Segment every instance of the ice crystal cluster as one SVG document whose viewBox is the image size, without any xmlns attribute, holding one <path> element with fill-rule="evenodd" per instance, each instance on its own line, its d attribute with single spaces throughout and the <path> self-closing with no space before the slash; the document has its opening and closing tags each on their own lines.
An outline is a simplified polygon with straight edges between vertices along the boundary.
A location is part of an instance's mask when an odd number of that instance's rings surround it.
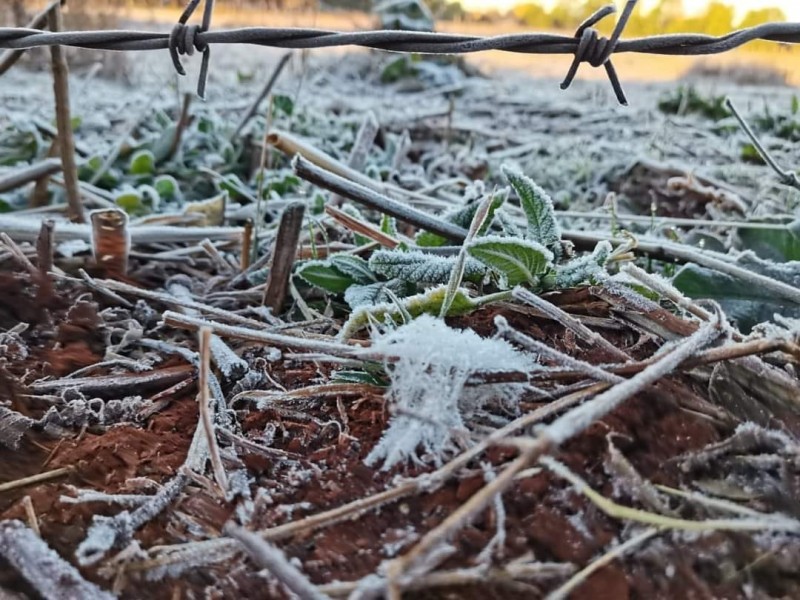
<svg viewBox="0 0 800 600">
<path fill-rule="evenodd" d="M 468 379 L 478 371 L 484 372 L 516 370 L 529 371 L 535 367 L 532 357 L 517 350 L 506 341 L 482 338 L 471 330 L 457 330 L 430 316 L 424 315 L 376 339 L 370 350 L 394 358 L 387 366 L 391 384 L 387 396 L 395 410 L 387 431 L 366 459 L 367 464 L 374 465 L 383 461 L 383 470 L 409 460 L 420 463 L 426 460 L 441 464 L 445 455 L 458 449 L 458 432 L 466 432 L 466 422 L 479 410 L 493 406 L 514 410 L 519 399 L 526 388 L 525 384 L 513 383 L 467 386 Z"/>
</svg>

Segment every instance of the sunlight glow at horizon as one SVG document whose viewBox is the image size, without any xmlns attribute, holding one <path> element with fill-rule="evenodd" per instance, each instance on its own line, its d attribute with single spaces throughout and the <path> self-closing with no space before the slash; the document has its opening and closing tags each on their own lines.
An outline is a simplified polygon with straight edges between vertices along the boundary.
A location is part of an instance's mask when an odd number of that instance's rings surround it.
<svg viewBox="0 0 800 600">
<path fill-rule="evenodd" d="M 736 10 L 736 18 L 741 19 L 748 11 L 772 7 L 781 8 L 787 16 L 790 21 L 800 21 L 800 1 L 796 0 L 723 0 L 726 4 L 734 6 Z M 506 11 L 520 4 L 525 4 L 527 0 L 460 0 L 465 10 L 480 11 L 495 10 Z M 706 7 L 710 0 L 684 0 L 684 9 L 688 15 L 701 13 Z M 653 6 L 657 4 L 659 0 L 644 0 L 637 6 L 637 10 L 649 11 Z M 554 0 L 537 0 L 548 8 L 555 4 Z M 624 0 L 615 0 L 614 2 L 620 9 L 624 4 Z"/>
</svg>

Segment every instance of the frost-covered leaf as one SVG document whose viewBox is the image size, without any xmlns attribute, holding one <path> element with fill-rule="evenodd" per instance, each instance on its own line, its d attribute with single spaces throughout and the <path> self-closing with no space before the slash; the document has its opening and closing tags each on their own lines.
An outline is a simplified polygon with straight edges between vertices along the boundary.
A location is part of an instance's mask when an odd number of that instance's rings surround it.
<svg viewBox="0 0 800 600">
<path fill-rule="evenodd" d="M 372 271 L 387 278 L 396 279 L 417 283 L 429 283 L 438 284 L 447 282 L 456 261 L 455 257 L 438 256 L 417 251 L 404 252 L 385 250 L 381 250 L 374 252 L 368 264 Z M 486 273 L 485 267 L 479 262 L 473 259 L 467 259 L 465 267 L 464 280 L 478 282 Z"/>
<path fill-rule="evenodd" d="M 93 583 L 86 581 L 77 569 L 63 559 L 38 535 L 19 521 L 8 520 L 0 523 L 0 553 L 7 563 L 20 574 L 41 597 L 50 600 L 72 599 L 91 600 L 113 600 L 116 596 L 103 590 Z"/>
<path fill-rule="evenodd" d="M 466 229 L 470 227 L 483 198 L 478 198 L 463 207 L 442 216 L 445 221 Z M 492 224 L 495 214 L 503 204 L 507 198 L 507 192 L 497 193 L 494 196 L 483 224 L 477 233 L 478 236 L 483 235 Z M 431 232 L 423 231 L 416 235 L 415 241 L 419 247 L 435 247 L 447 245 L 449 241 L 448 239 Z"/>
<path fill-rule="evenodd" d="M 19 447 L 19 443 L 23 436 L 35 423 L 32 419 L 3 406 L 0 406 L 0 445 L 15 450 Z"/>
<path fill-rule="evenodd" d="M 335 371 L 331 376 L 330 383 L 349 383 L 373 385 L 379 387 L 388 387 L 387 381 L 383 378 L 374 373 L 367 371 L 362 371 L 343 370 Z"/>
<path fill-rule="evenodd" d="M 385 214 L 383 214 L 381 218 L 380 227 L 381 232 L 390 236 L 394 237 L 398 237 L 398 232 L 395 218 Z"/>
<path fill-rule="evenodd" d="M 509 288 L 522 283 L 530 285 L 537 285 L 539 276 L 545 273 L 550 267 L 554 258 L 552 253 L 542 245 L 533 241 L 495 236 L 489 236 L 476 239 L 468 248 L 470 255 L 503 275 L 507 281 Z"/>
<path fill-rule="evenodd" d="M 290 96 L 279 94 L 272 95 L 272 103 L 274 111 L 274 114 L 282 113 L 290 117 L 294 111 L 294 102 Z"/>
<path fill-rule="evenodd" d="M 439 315 L 446 293 L 446 286 L 440 286 L 419 294 L 400 299 L 400 306 L 393 302 L 389 302 L 368 306 L 363 306 L 353 311 L 339 334 L 340 339 L 348 339 L 355 333 L 368 326 L 372 322 L 384 323 L 390 321 L 397 323 L 404 322 L 404 312 L 414 318 L 424 314 Z M 446 316 L 454 316 L 466 314 L 478 308 L 478 304 L 469 297 L 464 290 L 458 290 Z"/>
<path fill-rule="evenodd" d="M 777 262 L 800 261 L 800 219 L 786 225 L 785 230 L 744 228 L 737 231 L 745 249 L 755 252 L 759 257 Z"/>
<path fill-rule="evenodd" d="M 365 285 L 356 284 L 349 287 L 346 291 L 344 296 L 345 300 L 352 309 L 365 306 L 388 302 L 392 300 L 390 292 L 397 297 L 404 297 L 413 292 L 413 287 L 408 282 L 398 279 L 393 279 L 385 282 L 377 282 Z"/>
<path fill-rule="evenodd" d="M 373 10 L 379 17 L 383 29 L 395 29 L 409 31 L 434 31 L 434 18 L 432 12 L 422 0 L 386 0 L 374 6 Z"/>
<path fill-rule="evenodd" d="M 369 284 L 377 281 L 374 273 L 370 270 L 368 262 L 364 259 L 357 256 L 342 254 L 337 254 L 329 257 L 329 263 L 340 272 L 350 277 L 355 282 L 361 284 Z"/>
<path fill-rule="evenodd" d="M 585 282 L 595 283 L 607 274 L 605 268 L 612 251 L 610 243 L 606 241 L 600 241 L 592 253 L 574 259 L 564 265 L 556 267 L 555 287 L 559 289 L 573 287 Z"/>
<path fill-rule="evenodd" d="M 392 418 L 387 431 L 365 460 L 370 466 L 382 462 L 384 470 L 406 461 L 442 463 L 447 454 L 459 450 L 458 440 L 452 432 L 464 430 L 470 417 L 490 403 L 513 411 L 527 385 L 518 383 L 470 387 L 465 384 L 475 371 L 519 370 L 527 372 L 534 368 L 533 359 L 502 340 L 481 338 L 473 330 L 459 330 L 448 327 L 443 321 L 429 316 L 423 316 L 373 341 L 372 350 L 394 357 L 393 362 L 385 367 L 390 379 L 388 398 L 402 413 Z"/>
<path fill-rule="evenodd" d="M 342 272 L 331 264 L 329 261 L 313 260 L 301 264 L 296 270 L 295 274 L 308 283 L 331 293 L 337 294 L 345 292 L 350 286 L 357 283 L 352 277 Z"/>
<path fill-rule="evenodd" d="M 561 237 L 561 232 L 555 214 L 554 206 L 552 200 L 545 190 L 538 185 L 532 180 L 515 169 L 505 166 L 502 169 L 504 175 L 518 196 L 522 207 L 526 215 L 528 225 L 527 230 L 528 237 L 537 242 L 557 252 Z"/>
</svg>

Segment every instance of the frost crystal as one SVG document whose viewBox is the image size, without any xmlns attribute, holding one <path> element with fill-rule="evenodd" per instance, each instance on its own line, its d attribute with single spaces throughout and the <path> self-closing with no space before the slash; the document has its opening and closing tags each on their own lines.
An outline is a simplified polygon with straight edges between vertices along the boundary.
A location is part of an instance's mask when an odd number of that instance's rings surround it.
<svg viewBox="0 0 800 600">
<path fill-rule="evenodd" d="M 456 261 L 455 257 L 440 256 L 416 251 L 402 252 L 382 250 L 375 251 L 369 261 L 369 267 L 376 273 L 390 279 L 395 278 L 411 282 L 440 284 L 447 283 Z M 484 276 L 486 269 L 481 263 L 474 259 L 468 258 L 465 264 L 464 279 L 471 281 L 478 281 Z"/>
<path fill-rule="evenodd" d="M 63 559 L 35 533 L 19 521 L 8 520 L 0 523 L 0 555 L 44 598 L 50 599 L 57 598 L 67 600 L 113 600 L 114 595 L 101 589 L 94 584 L 83 579 L 79 571 Z"/>
<path fill-rule="evenodd" d="M 456 449 L 455 433 L 465 430 L 465 421 L 477 411 L 489 404 L 513 408 L 526 388 L 524 384 L 510 383 L 466 387 L 467 379 L 477 371 L 527 371 L 535 367 L 532 358 L 518 351 L 507 342 L 495 339 L 484 339 L 471 330 L 458 330 L 448 327 L 443 321 L 424 315 L 376 340 L 370 350 L 393 357 L 395 361 L 388 368 L 391 384 L 388 394 L 399 414 L 393 417 L 387 431 L 365 460 L 369 466 L 383 461 L 383 470 L 410 459 L 418 462 L 419 446 L 438 465 L 446 453 Z"/>
</svg>

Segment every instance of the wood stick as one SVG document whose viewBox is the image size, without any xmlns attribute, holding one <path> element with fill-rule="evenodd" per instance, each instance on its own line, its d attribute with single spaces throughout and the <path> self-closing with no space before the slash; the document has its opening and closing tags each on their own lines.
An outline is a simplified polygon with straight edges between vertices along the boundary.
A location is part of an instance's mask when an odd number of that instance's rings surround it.
<svg viewBox="0 0 800 600">
<path fill-rule="evenodd" d="M 191 105 L 193 95 L 185 92 L 180 115 L 173 140 L 166 158 L 171 158 L 176 153 L 180 146 L 181 140 L 184 132 L 189 123 L 189 112 Z"/>
<path fill-rule="evenodd" d="M 303 202 L 294 202 L 287 206 L 281 217 L 276 238 L 274 244 L 269 274 L 265 288 L 263 299 L 263 304 L 271 309 L 273 315 L 278 315 L 282 310 L 287 293 L 290 279 L 297 251 L 300 235 L 302 229 L 305 206 Z"/>
<path fill-rule="evenodd" d="M 60 160 L 53 158 L 49 158 L 32 165 L 16 170 L 0 179 L 0 193 L 6 192 L 22 186 L 32 181 L 57 173 L 62 167 Z"/>
<path fill-rule="evenodd" d="M 56 117 L 61 158 L 70 217 L 73 222 L 85 223 L 86 219 L 79 191 L 77 166 L 75 158 L 75 146 L 72 128 L 70 105 L 68 73 L 68 65 L 64 51 L 61 46 L 51 46 L 51 57 L 56 108 Z M 48 20 L 51 31 L 60 32 L 63 28 L 63 23 L 60 5 L 56 4 L 48 14 Z"/>
<path fill-rule="evenodd" d="M 92 248 L 95 261 L 104 271 L 107 277 L 114 278 L 124 277 L 127 272 L 130 247 L 130 237 L 128 231 L 128 215 L 120 209 L 106 209 L 92 212 L 90 217 L 92 229 Z"/>
<path fill-rule="evenodd" d="M 132 244 L 177 243 L 200 243 L 206 238 L 217 241 L 223 240 L 240 241 L 244 230 L 240 227 L 181 227 L 165 225 L 142 225 L 129 227 Z M 8 234 L 10 238 L 18 242 L 35 242 L 40 230 L 41 220 L 35 218 L 16 216 L 8 214 L 0 214 L 0 230 Z M 92 236 L 91 227 L 87 224 L 57 222 L 54 233 L 56 242 L 79 239 L 91 243 Z"/>
<path fill-rule="evenodd" d="M 386 234 L 373 224 L 364 221 L 350 215 L 330 204 L 325 207 L 325 212 L 332 218 L 345 227 L 356 233 L 368 238 L 376 242 L 382 246 L 392 249 L 397 247 L 400 243 L 398 240 Z"/>
<path fill-rule="evenodd" d="M 69 466 L 34 475 L 6 483 L 0 484 L 0 493 L 14 490 L 31 485 L 48 481 L 68 475 L 75 471 L 75 467 Z"/>
<path fill-rule="evenodd" d="M 210 361 L 211 353 L 210 349 L 212 332 L 208 327 L 202 327 L 199 332 L 199 349 L 200 359 L 198 388 L 199 386 L 198 398 L 200 419 L 205 433 L 209 454 L 216 482 L 220 489 L 223 498 L 228 489 L 228 482 L 219 451 L 215 433 L 210 404 L 209 383 Z"/>
<path fill-rule="evenodd" d="M 330 171 L 325 170 L 298 154 L 292 161 L 292 167 L 298 176 L 314 184 L 341 195 L 366 206 L 371 209 L 393 216 L 400 220 L 457 242 L 463 242 L 467 235 L 467 231 L 463 228 L 447 222 L 429 214 L 390 198 L 368 187 L 342 177 Z"/>
</svg>

